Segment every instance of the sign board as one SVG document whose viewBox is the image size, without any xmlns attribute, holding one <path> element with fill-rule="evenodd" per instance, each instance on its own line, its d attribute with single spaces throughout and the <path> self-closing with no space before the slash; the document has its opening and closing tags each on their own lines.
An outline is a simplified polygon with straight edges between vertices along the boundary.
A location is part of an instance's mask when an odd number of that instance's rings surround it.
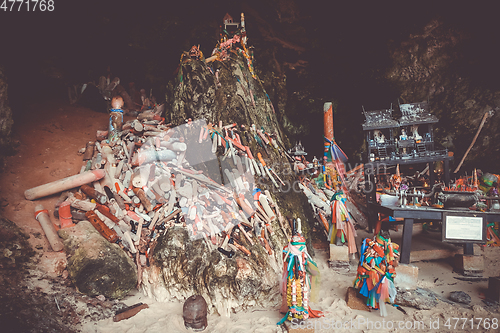
<svg viewBox="0 0 500 333">
<path fill-rule="evenodd" d="M 451 242 L 482 243 L 486 243 L 486 230 L 487 224 L 482 215 L 471 212 L 445 212 L 443 215 L 443 219 L 442 242 Z"/>
</svg>

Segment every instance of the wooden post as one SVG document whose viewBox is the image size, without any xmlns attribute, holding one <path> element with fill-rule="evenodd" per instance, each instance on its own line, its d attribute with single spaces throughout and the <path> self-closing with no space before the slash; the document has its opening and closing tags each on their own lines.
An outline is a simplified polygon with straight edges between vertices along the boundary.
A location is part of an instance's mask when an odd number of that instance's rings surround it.
<svg viewBox="0 0 500 333">
<path fill-rule="evenodd" d="M 324 110 L 324 135 L 328 140 L 333 141 L 334 136 L 333 117 L 333 109 L 332 102 L 325 102 L 323 112 Z"/>
<path fill-rule="evenodd" d="M 409 264 L 410 262 L 411 245 L 414 219 L 410 218 L 405 218 L 404 221 L 403 230 L 403 234 L 401 248 L 401 252 L 400 263 L 405 264 Z"/>
</svg>

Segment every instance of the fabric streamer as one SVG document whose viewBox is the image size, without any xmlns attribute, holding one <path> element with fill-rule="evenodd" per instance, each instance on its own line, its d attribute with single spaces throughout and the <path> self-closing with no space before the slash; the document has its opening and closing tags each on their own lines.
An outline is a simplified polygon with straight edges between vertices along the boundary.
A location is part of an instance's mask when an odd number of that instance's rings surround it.
<svg viewBox="0 0 500 333">
<path fill-rule="evenodd" d="M 367 298 L 366 304 L 373 309 L 380 309 L 380 315 L 384 317 L 387 316 L 386 302 L 394 303 L 395 298 L 397 293 L 394 284 L 394 279 L 396 275 L 394 265 L 396 260 L 399 256 L 399 246 L 391 241 L 389 237 L 384 238 L 379 232 L 372 241 L 367 238 L 362 241 L 360 260 L 357 271 L 357 276 L 354 282 L 354 286 L 361 294 Z"/>
<path fill-rule="evenodd" d="M 305 242 L 305 238 L 300 234 L 295 232 L 288 245 L 284 247 L 283 253 L 284 259 L 284 264 L 283 277 L 280 286 L 281 293 L 286 294 L 288 311 L 283 318 L 277 325 L 280 325 L 286 321 L 297 321 L 301 322 L 309 318 L 316 318 L 324 316 L 322 311 L 312 310 L 309 305 L 311 299 L 316 299 L 319 290 L 318 286 L 319 282 L 319 271 L 317 266 L 308 253 Z"/>
<path fill-rule="evenodd" d="M 331 204 L 331 209 L 332 213 L 330 222 L 329 235 L 330 243 L 334 244 L 337 236 L 341 239 L 342 243 L 347 243 L 349 249 L 349 253 L 356 253 L 357 251 L 355 243 L 355 238 L 357 235 L 355 228 L 349 213 L 345 205 L 345 201 L 348 200 L 342 192 L 339 192 L 334 195 L 334 199 Z"/>
</svg>

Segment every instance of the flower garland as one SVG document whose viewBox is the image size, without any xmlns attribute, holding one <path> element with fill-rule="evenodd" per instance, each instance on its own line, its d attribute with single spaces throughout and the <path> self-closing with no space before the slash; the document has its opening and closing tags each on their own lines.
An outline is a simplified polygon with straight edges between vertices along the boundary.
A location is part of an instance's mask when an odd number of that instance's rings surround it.
<svg viewBox="0 0 500 333">
<path fill-rule="evenodd" d="M 311 275 L 315 281 L 319 276 L 319 272 L 316 264 L 308 254 L 304 237 L 299 234 L 295 234 L 292 238 L 288 245 L 283 249 L 284 261 L 284 266 L 282 286 L 282 292 L 286 292 L 286 296 L 288 311 L 278 325 L 280 325 L 287 320 L 291 322 L 294 320 L 302 321 L 311 318 L 317 318 L 324 315 L 319 311 L 311 310 L 309 306 L 309 298 L 311 294 Z"/>
</svg>

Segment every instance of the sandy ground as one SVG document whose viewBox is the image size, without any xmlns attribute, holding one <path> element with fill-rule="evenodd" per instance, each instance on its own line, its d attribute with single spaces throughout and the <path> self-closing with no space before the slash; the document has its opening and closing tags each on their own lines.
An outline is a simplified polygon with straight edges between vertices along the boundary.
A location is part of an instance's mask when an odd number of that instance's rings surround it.
<svg viewBox="0 0 500 333">
<path fill-rule="evenodd" d="M 31 236 L 29 240 L 39 256 L 52 252 L 39 224 L 34 217 L 34 206 L 42 203 L 52 216 L 58 194 L 31 202 L 25 199 L 23 194 L 26 189 L 79 173 L 83 159 L 77 152 L 89 141 L 95 139 L 96 130 L 107 130 L 108 115 L 59 102 L 48 102 L 29 107 L 16 121 L 13 132 L 14 139 L 20 142 L 17 155 L 7 158 L 7 167 L 0 175 L 0 205 L 3 216 L 13 221 Z M 407 307 L 406 315 L 392 307 L 388 307 L 388 317 L 381 318 L 378 311 L 369 312 L 349 309 L 344 300 L 347 289 L 355 278 L 355 272 L 341 273 L 329 268 L 327 264 L 328 253 L 323 243 L 322 249 L 317 249 L 315 259 L 321 271 L 321 290 L 319 299 L 311 308 L 323 311 L 326 317 L 310 321 L 310 325 L 316 325 L 316 332 L 346 331 L 355 332 L 381 331 L 386 332 L 415 330 L 424 332 L 463 331 L 482 331 L 499 332 L 498 326 L 490 325 L 489 330 L 485 330 L 483 325 L 477 326 L 480 317 L 500 320 L 498 307 L 488 307 L 482 301 L 488 285 L 487 281 L 471 282 L 457 280 L 449 260 L 425 261 L 413 263 L 420 268 L 418 286 L 429 289 L 446 298 L 451 291 L 461 290 L 467 292 L 472 298 L 471 305 L 450 304 L 440 301 L 436 307 L 430 310 L 419 310 Z M 189 332 L 183 327 L 182 304 L 177 302 L 159 303 L 136 291 L 123 301 L 129 306 L 138 302 L 148 303 L 149 307 L 130 319 L 115 323 L 110 318 L 96 322 L 86 321 L 83 327 L 83 332 Z M 257 308 L 234 314 L 229 319 L 212 314 L 208 320 L 209 326 L 204 332 L 282 332 L 281 328 L 275 325 L 282 318 L 277 308 L 261 309 Z M 499 248 L 486 248 L 482 250 L 476 250 L 476 254 L 483 254 L 485 261 L 485 277 L 500 275 Z M 451 318 L 468 318 L 462 330 L 463 319 L 454 329 L 455 321 Z M 428 234 L 421 234 L 424 243 L 433 236 Z M 395 232 L 391 235 L 396 242 L 401 232 Z M 421 322 L 426 326 L 416 330 L 417 322 Z M 473 329 L 470 319 L 475 319 Z M 360 233 L 358 242 L 363 235 Z"/>
</svg>

